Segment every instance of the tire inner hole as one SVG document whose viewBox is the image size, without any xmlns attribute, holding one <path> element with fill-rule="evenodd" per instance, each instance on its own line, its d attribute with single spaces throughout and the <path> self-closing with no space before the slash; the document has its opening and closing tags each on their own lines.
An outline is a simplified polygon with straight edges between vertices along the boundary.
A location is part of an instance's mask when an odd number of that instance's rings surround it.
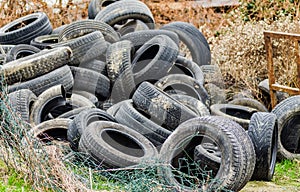
<svg viewBox="0 0 300 192">
<path fill-rule="evenodd" d="M 158 46 L 160 45 L 153 45 L 151 46 L 143 52 L 133 65 L 133 69 L 132 67 L 133 73 L 137 73 L 143 69 L 154 59 L 158 52 L 160 47 Z"/>
</svg>

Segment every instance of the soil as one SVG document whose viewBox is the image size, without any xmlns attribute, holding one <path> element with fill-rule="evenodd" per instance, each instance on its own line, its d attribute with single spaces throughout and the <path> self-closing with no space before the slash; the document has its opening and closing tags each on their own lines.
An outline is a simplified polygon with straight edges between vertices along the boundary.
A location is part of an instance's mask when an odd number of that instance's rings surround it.
<svg viewBox="0 0 300 192">
<path fill-rule="evenodd" d="M 285 191 L 292 192 L 298 192 L 300 191 L 300 187 L 291 186 L 287 185 L 278 185 L 272 182 L 256 181 L 250 181 L 252 182 L 248 182 L 247 185 L 239 192 L 287 192 Z"/>
</svg>

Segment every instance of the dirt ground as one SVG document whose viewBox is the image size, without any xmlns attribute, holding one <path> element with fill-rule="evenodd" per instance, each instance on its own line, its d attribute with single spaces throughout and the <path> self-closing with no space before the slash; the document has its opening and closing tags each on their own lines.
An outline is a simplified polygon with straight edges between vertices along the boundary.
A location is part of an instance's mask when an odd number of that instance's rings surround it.
<svg viewBox="0 0 300 192">
<path fill-rule="evenodd" d="M 250 181 L 252 182 L 248 182 L 246 186 L 240 191 L 243 192 L 287 192 L 285 191 L 292 192 L 298 192 L 300 191 L 300 187 L 297 187 L 285 185 L 277 185 L 272 182 L 267 182 L 259 181 L 261 182 L 255 181 Z"/>
</svg>

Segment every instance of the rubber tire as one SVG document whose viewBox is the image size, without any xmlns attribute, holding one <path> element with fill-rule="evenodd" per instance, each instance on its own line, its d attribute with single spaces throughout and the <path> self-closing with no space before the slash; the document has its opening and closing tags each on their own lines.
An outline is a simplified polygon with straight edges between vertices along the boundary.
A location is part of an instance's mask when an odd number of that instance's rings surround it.
<svg viewBox="0 0 300 192">
<path fill-rule="evenodd" d="M 256 112 L 251 118 L 248 131 L 248 134 L 251 139 L 255 149 L 256 157 L 255 169 L 252 175 L 252 180 L 256 180 L 271 181 L 273 177 L 275 169 L 276 160 L 278 143 L 278 129 L 277 118 L 275 114 L 263 112 Z"/>
<path fill-rule="evenodd" d="M 143 21 L 149 28 L 150 29 L 154 29 L 154 24 L 155 22 L 152 14 L 149 8 L 143 2 L 134 0 L 128 0 L 124 1 L 118 1 L 109 5 L 104 9 L 99 11 L 95 18 L 95 20 L 101 21 L 113 26 L 116 24 L 129 19 L 137 19 Z"/>
<path fill-rule="evenodd" d="M 279 103 L 275 107 L 272 111 L 277 117 L 278 121 L 278 153 L 277 158 L 282 159 L 296 159 L 300 160 L 300 125 L 299 121 L 300 107 L 300 97 L 298 94 L 297 96 L 293 96 L 286 99 Z"/>
<path fill-rule="evenodd" d="M 74 99 L 73 94 L 70 99 L 67 99 L 65 90 L 62 85 L 58 85 L 50 88 L 45 91 L 40 95 L 39 95 L 37 99 L 34 103 L 32 107 L 32 110 L 30 114 L 30 125 L 35 126 L 43 122 L 47 115 L 59 106 L 64 106 L 68 105 L 77 108 L 85 106 L 88 106 L 95 107 L 90 101 L 82 96 L 76 95 Z"/>
<path fill-rule="evenodd" d="M 62 30 L 59 34 L 58 42 L 59 41 L 60 42 L 72 39 L 88 34 L 92 32 L 99 31 L 102 33 L 105 40 L 111 43 L 118 41 L 120 37 L 118 33 L 109 25 L 105 23 L 100 21 L 93 20 L 87 19 L 89 20 L 82 20 L 76 21 L 71 23 Z"/>
<path fill-rule="evenodd" d="M 268 112 L 268 109 L 262 104 L 258 101 L 254 99 L 248 98 L 237 98 L 229 102 L 229 104 L 239 105 L 253 108 L 260 112 Z"/>
<path fill-rule="evenodd" d="M 206 105 L 201 102 L 201 101 L 196 99 L 193 97 L 187 95 L 175 94 L 171 94 L 170 96 L 179 102 L 183 104 L 194 112 L 199 116 L 209 116 L 210 114 L 209 110 Z"/>
<path fill-rule="evenodd" d="M 246 130 L 248 130 L 249 125 L 250 121 L 252 115 L 257 112 L 257 110 L 252 108 L 243 106 L 228 104 L 215 104 L 210 107 L 211 113 L 211 114 L 228 118 L 238 123 Z"/>
<path fill-rule="evenodd" d="M 96 106 L 97 106 L 99 101 L 98 102 L 98 98 L 93 94 L 85 91 L 79 91 L 75 90 L 71 92 L 82 96 L 86 98 L 90 101 Z"/>
<path fill-rule="evenodd" d="M 204 75 L 204 83 L 206 84 L 210 83 L 214 84 L 219 87 L 222 88 L 224 88 L 224 80 L 223 80 L 221 71 L 218 65 L 202 65 L 200 67 Z"/>
<path fill-rule="evenodd" d="M 218 146 L 221 153 L 221 164 L 216 176 L 214 178 L 215 182 L 208 183 L 205 186 L 206 190 L 211 191 L 218 191 L 224 189 L 237 191 L 243 187 L 239 180 L 241 175 L 246 174 L 245 167 L 247 163 L 242 157 L 246 155 L 242 153 L 245 153 L 240 146 L 241 144 L 238 137 L 232 132 L 235 131 L 243 131 L 237 128 L 232 130 L 232 127 L 223 122 L 219 122 L 219 119 L 211 116 L 207 116 L 205 117 L 199 117 L 191 119 L 181 124 L 168 138 L 163 145 L 160 152 L 160 162 L 165 166 L 160 166 L 158 171 L 160 175 L 164 175 L 164 178 L 167 184 L 177 191 L 190 191 L 201 190 L 203 186 L 198 186 L 201 188 L 190 188 L 179 183 L 174 177 L 172 170 L 172 163 L 174 156 L 177 160 L 182 152 L 177 149 L 186 149 L 182 147 L 184 146 L 189 149 L 192 154 L 195 148 L 201 141 L 193 140 L 188 145 L 187 142 L 198 135 L 205 135 L 210 137 Z"/>
<path fill-rule="evenodd" d="M 174 64 L 170 71 L 168 72 L 169 76 L 171 74 L 184 74 L 189 76 L 195 79 L 201 84 L 203 85 L 204 83 L 204 75 L 200 67 L 194 62 L 186 58 L 179 55 L 178 55 L 177 59 Z"/>
<path fill-rule="evenodd" d="M 43 92 L 49 88 L 56 85 L 62 84 L 66 90 L 67 90 L 71 89 L 74 83 L 72 73 L 69 66 L 65 65 L 54 70 L 41 76 L 24 82 L 18 83 L 8 86 L 8 91 L 11 92 L 21 89 L 29 89 L 35 94 L 38 96 Z"/>
<path fill-rule="evenodd" d="M 137 50 L 141 47 L 148 41 L 155 37 L 156 36 L 161 35 L 165 35 L 172 39 L 177 46 L 179 46 L 179 38 L 177 34 L 171 31 L 164 30 L 158 29 L 155 29 L 151 30 L 145 30 L 128 33 L 128 34 L 121 36 L 121 40 L 128 40 L 132 42 L 134 47 L 135 47 L 135 50 Z"/>
<path fill-rule="evenodd" d="M 92 70 L 98 73 L 100 73 L 106 76 L 107 77 L 108 77 L 107 70 L 107 66 L 106 62 L 96 59 L 89 61 L 90 62 L 81 63 L 79 66 L 80 68 L 84 68 Z"/>
<path fill-rule="evenodd" d="M 57 118 L 64 118 L 71 119 L 73 120 L 77 115 L 83 111 L 88 109 L 92 109 L 94 107 L 89 106 L 85 106 L 83 107 L 75 108 L 70 111 L 69 111 L 58 116 Z"/>
<path fill-rule="evenodd" d="M 171 133 L 172 132 L 156 124 L 145 116 L 135 109 L 131 100 L 127 100 L 126 102 L 122 102 L 118 111 L 116 112 L 115 117 L 117 122 L 121 124 L 125 125 L 134 130 L 145 136 L 148 139 L 157 147 L 161 147 L 161 146 Z"/>
<path fill-rule="evenodd" d="M 204 167 L 204 170 L 207 171 L 212 171 L 213 174 L 216 174 L 218 171 L 219 166 L 220 168 L 221 158 L 213 154 L 212 154 L 205 149 L 200 145 L 199 145 L 195 147 L 194 156 L 194 161 L 196 161 L 198 163 L 200 167 Z"/>
<path fill-rule="evenodd" d="M 30 44 L 30 41 L 38 36 L 50 34 L 52 31 L 52 27 L 50 22 L 49 19 L 45 13 L 41 12 L 36 12 L 38 13 L 33 13 L 17 19 L 0 28 L 0 44 L 14 44 L 12 45 L 21 44 Z M 25 26 L 21 27 L 20 26 L 21 24 L 25 24 Z"/>
<path fill-rule="evenodd" d="M 8 94 L 8 99 L 11 107 L 18 116 L 19 114 L 21 118 L 25 121 L 29 123 L 29 119 L 31 107 L 32 105 L 37 99 L 36 95 L 31 91 L 28 89 L 21 89 L 19 90 L 18 90 Z"/>
<path fill-rule="evenodd" d="M 142 111 L 150 116 L 151 120 L 165 128 L 172 131 L 180 124 L 189 119 L 193 118 L 197 116 L 194 112 L 170 96 L 153 85 L 147 82 L 142 82 L 135 92 L 132 98 L 134 105 L 138 110 Z"/>
<path fill-rule="evenodd" d="M 27 133 L 27 137 L 28 139 L 33 138 L 40 139 L 38 140 L 43 141 L 40 137 L 45 137 L 43 138 L 47 140 L 46 141 L 50 139 L 53 140 L 63 141 L 67 141 L 67 130 L 69 125 L 71 121 L 70 119 L 61 118 L 59 119 L 55 119 L 43 122 L 34 127 Z M 27 143 L 26 138 L 22 143 L 24 144 Z M 48 145 L 50 144 L 48 143 L 47 143 Z"/>
<path fill-rule="evenodd" d="M 68 46 L 72 49 L 73 53 L 71 60 L 68 64 L 74 66 L 78 66 L 82 63 L 84 63 L 92 60 L 95 59 L 105 52 L 107 47 L 107 44 L 101 32 L 97 31 L 90 33 L 76 38 L 54 44 L 48 46 L 48 48 L 53 48 L 57 47 Z"/>
<path fill-rule="evenodd" d="M 72 52 L 70 48 L 66 47 L 61 47 L 56 49 L 48 50 L 43 50 L 38 53 L 7 63 L 2 66 L 0 70 L 4 77 L 4 80 L 7 85 L 11 85 L 18 82 L 22 82 L 38 77 L 56 69 L 68 63 Z"/>
<path fill-rule="evenodd" d="M 199 100 L 207 106 L 210 106 L 210 99 L 208 94 L 206 90 L 203 86 L 202 84 L 201 84 L 195 79 L 189 76 L 182 74 L 170 74 L 172 75 L 168 75 L 158 80 L 155 84 L 158 88 L 162 90 L 166 90 L 166 88 L 171 87 L 175 85 L 179 85 L 182 87 L 177 88 L 177 90 L 175 86 L 175 91 L 178 90 L 185 91 L 184 89 L 182 90 L 181 88 L 187 87 L 189 88 L 188 92 L 185 93 L 188 95 L 194 97 Z M 189 92 L 192 91 L 192 93 Z M 193 95 L 196 94 L 196 96 Z"/>
<path fill-rule="evenodd" d="M 132 45 L 130 41 L 124 40 L 111 44 L 108 49 L 106 53 L 107 72 L 109 77 L 111 81 L 112 88 L 111 89 L 111 94 L 109 100 L 113 103 L 117 103 L 124 100 L 129 99 L 135 90 L 135 83 L 132 70 L 131 60 L 133 49 Z"/>
<path fill-rule="evenodd" d="M 127 34 L 139 31 L 145 31 L 143 32 L 149 31 L 149 29 L 147 25 L 143 22 L 139 20 L 133 20 L 128 22 L 119 29 L 116 31 L 122 36 L 126 35 Z"/>
<path fill-rule="evenodd" d="M 178 55 L 178 47 L 171 38 L 165 35 L 158 35 L 148 41 L 140 48 L 136 52 L 132 62 L 132 69 L 134 74 L 134 78 L 137 85 L 142 82 L 146 80 L 157 80 L 165 76 L 168 72 L 172 66 L 176 59 Z"/>
<path fill-rule="evenodd" d="M 8 62 L 16 60 L 20 58 L 22 58 L 40 52 L 40 49 L 37 48 L 33 46 L 24 44 L 19 44 L 10 49 L 11 50 L 7 53 L 6 58 L 6 62 Z"/>
<path fill-rule="evenodd" d="M 86 152 L 98 160 L 98 162 L 110 168 L 123 168 L 143 163 L 146 164 L 153 163 L 157 157 L 158 153 L 155 147 L 149 140 L 139 133 L 123 125 L 112 122 L 103 121 L 95 122 L 89 125 L 84 132 L 80 140 L 79 147 L 79 151 Z M 144 154 L 143 156 L 139 157 L 136 155 L 126 153 L 127 150 L 131 151 L 136 149 L 131 149 L 127 142 L 122 142 L 122 137 L 118 137 L 119 141 L 111 141 L 117 144 L 117 146 L 111 146 L 112 143 L 107 143 L 101 136 L 104 131 L 109 131 L 116 132 L 126 138 L 131 140 L 141 148 Z"/>
<path fill-rule="evenodd" d="M 94 19 L 99 11 L 108 5 L 117 1 L 119 0 L 91 0 L 88 6 L 88 18 L 90 19 Z"/>
<path fill-rule="evenodd" d="M 179 37 L 180 41 L 182 41 L 187 47 L 191 53 L 192 55 L 192 60 L 200 66 L 203 65 L 210 65 L 211 63 L 211 54 L 209 46 L 206 39 L 203 35 L 196 27 L 191 24 L 185 22 L 175 21 L 177 22 L 172 22 L 168 24 L 167 24 L 160 28 L 161 29 L 172 31 L 176 33 Z"/>
<path fill-rule="evenodd" d="M 30 42 L 30 45 L 34 46 L 40 49 L 44 49 L 48 46 L 52 44 L 54 44 L 58 43 L 58 34 L 51 34 L 49 35 L 45 35 L 37 37 Z"/>
<path fill-rule="evenodd" d="M 223 104 L 227 103 L 226 100 L 226 94 L 224 89 L 219 87 L 216 85 L 212 83 L 208 83 L 204 85 L 205 90 L 206 89 L 210 99 L 210 105 L 219 104 Z"/>
<path fill-rule="evenodd" d="M 83 68 L 71 66 L 71 70 L 73 75 L 74 81 L 74 83 L 73 90 L 84 91 L 86 91 L 93 94 L 97 97 L 99 101 L 103 101 L 109 97 L 110 93 L 110 83 L 109 79 L 105 76 L 101 74 L 91 70 Z"/>
<path fill-rule="evenodd" d="M 86 130 L 87 126 L 96 121 L 107 121 L 116 122 L 115 118 L 111 116 L 103 110 L 95 108 L 91 108 L 93 109 L 88 109 L 84 110 L 77 115 L 70 124 L 68 130 L 67 135 L 68 140 L 70 143 L 72 149 L 76 151 L 78 150 L 79 141 L 84 131 Z"/>
</svg>

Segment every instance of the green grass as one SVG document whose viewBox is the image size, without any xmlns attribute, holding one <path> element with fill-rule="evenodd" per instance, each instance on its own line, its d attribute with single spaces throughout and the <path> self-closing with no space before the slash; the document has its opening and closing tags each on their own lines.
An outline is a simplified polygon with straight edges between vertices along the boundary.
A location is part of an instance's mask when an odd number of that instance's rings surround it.
<svg viewBox="0 0 300 192">
<path fill-rule="evenodd" d="M 33 186 L 28 182 L 27 182 L 23 175 L 20 173 L 15 172 L 17 171 L 12 170 L 8 170 L 4 162 L 0 161 L 0 192 L 4 191 L 17 192 L 30 192 L 34 191 L 31 186 Z"/>
<path fill-rule="evenodd" d="M 299 188 L 300 190 L 300 161 L 293 160 L 295 161 L 288 160 L 284 160 L 281 162 L 276 164 L 274 177 L 273 180 L 276 184 L 281 185 L 292 185 Z"/>
</svg>

